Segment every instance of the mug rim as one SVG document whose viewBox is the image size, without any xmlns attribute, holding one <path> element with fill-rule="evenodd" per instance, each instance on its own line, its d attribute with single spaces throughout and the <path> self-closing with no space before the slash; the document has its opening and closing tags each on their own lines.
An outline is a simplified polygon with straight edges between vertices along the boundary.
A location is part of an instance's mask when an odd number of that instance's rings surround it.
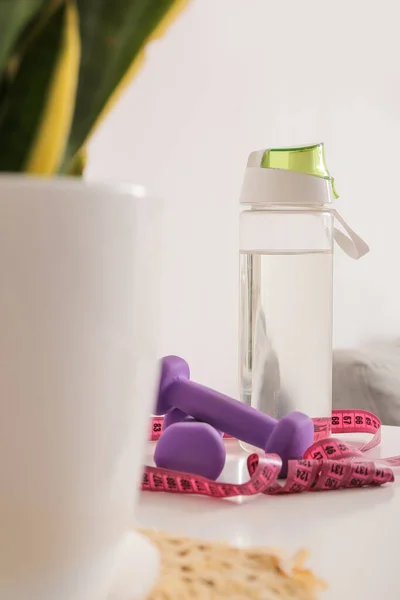
<svg viewBox="0 0 400 600">
<path fill-rule="evenodd" d="M 0 174 L 0 195 L 2 190 L 2 184 L 15 189 L 24 189 L 34 187 L 37 189 L 47 189 L 51 188 L 56 191 L 70 191 L 96 193 L 110 193 L 124 195 L 129 195 L 139 199 L 156 200 L 155 196 L 149 194 L 148 190 L 145 186 L 131 182 L 116 182 L 88 181 L 82 178 L 70 176 L 43 176 L 28 174 L 23 172 L 10 173 L 4 172 Z"/>
</svg>

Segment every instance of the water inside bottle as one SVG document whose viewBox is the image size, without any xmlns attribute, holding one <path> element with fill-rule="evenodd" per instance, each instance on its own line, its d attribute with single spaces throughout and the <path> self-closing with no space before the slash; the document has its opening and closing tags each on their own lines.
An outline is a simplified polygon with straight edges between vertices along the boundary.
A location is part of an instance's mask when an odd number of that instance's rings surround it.
<svg viewBox="0 0 400 600">
<path fill-rule="evenodd" d="M 250 252 L 240 253 L 240 295 L 241 299 L 240 330 L 240 395 L 242 401 L 278 419 L 293 410 L 301 411 L 312 417 L 330 418 L 332 402 L 332 272 L 333 256 L 331 251 L 276 253 Z"/>
</svg>

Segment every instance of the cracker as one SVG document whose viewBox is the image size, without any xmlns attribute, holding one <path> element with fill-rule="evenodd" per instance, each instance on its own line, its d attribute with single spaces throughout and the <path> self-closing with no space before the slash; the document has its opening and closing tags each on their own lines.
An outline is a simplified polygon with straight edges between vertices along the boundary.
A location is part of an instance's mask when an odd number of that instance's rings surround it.
<svg viewBox="0 0 400 600">
<path fill-rule="evenodd" d="M 241 600 L 317 600 L 321 591 L 326 588 L 325 584 L 303 566 L 307 553 L 302 551 L 291 560 L 286 560 L 271 550 L 264 548 L 239 549 L 222 543 L 184 537 L 157 530 L 143 529 L 139 531 L 151 540 L 159 549 L 161 560 L 161 576 L 146 600 L 216 600 L 220 599 Z"/>
</svg>

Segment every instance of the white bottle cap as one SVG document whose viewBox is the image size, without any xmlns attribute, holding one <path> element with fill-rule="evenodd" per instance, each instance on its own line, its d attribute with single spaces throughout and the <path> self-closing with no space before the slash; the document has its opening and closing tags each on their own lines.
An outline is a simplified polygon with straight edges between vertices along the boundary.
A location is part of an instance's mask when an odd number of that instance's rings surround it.
<svg viewBox="0 0 400 600">
<path fill-rule="evenodd" d="M 255 205 L 267 204 L 272 205 L 302 205 L 306 206 L 331 204 L 334 198 L 338 197 L 335 190 L 334 181 L 326 167 L 323 142 L 313 145 L 286 148 L 266 149 L 252 152 L 249 156 L 245 172 L 240 198 L 240 204 Z"/>
</svg>

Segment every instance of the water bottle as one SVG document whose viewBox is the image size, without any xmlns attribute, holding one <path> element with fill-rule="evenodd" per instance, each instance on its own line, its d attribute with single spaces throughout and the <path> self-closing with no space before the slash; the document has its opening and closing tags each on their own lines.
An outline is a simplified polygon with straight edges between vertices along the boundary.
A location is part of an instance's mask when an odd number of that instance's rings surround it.
<svg viewBox="0 0 400 600">
<path fill-rule="evenodd" d="M 368 252 L 368 246 L 347 224 L 331 206 L 337 195 L 333 179 L 326 165 L 323 143 L 306 146 L 261 150 L 250 153 L 246 169 L 240 199 L 241 208 L 239 236 L 240 242 L 240 396 L 242 401 L 278 419 L 293 410 L 301 411 L 314 418 L 318 418 L 329 435 L 332 405 L 332 286 L 334 241 L 351 257 L 357 259 Z M 339 220 L 342 231 L 334 225 Z"/>
</svg>

